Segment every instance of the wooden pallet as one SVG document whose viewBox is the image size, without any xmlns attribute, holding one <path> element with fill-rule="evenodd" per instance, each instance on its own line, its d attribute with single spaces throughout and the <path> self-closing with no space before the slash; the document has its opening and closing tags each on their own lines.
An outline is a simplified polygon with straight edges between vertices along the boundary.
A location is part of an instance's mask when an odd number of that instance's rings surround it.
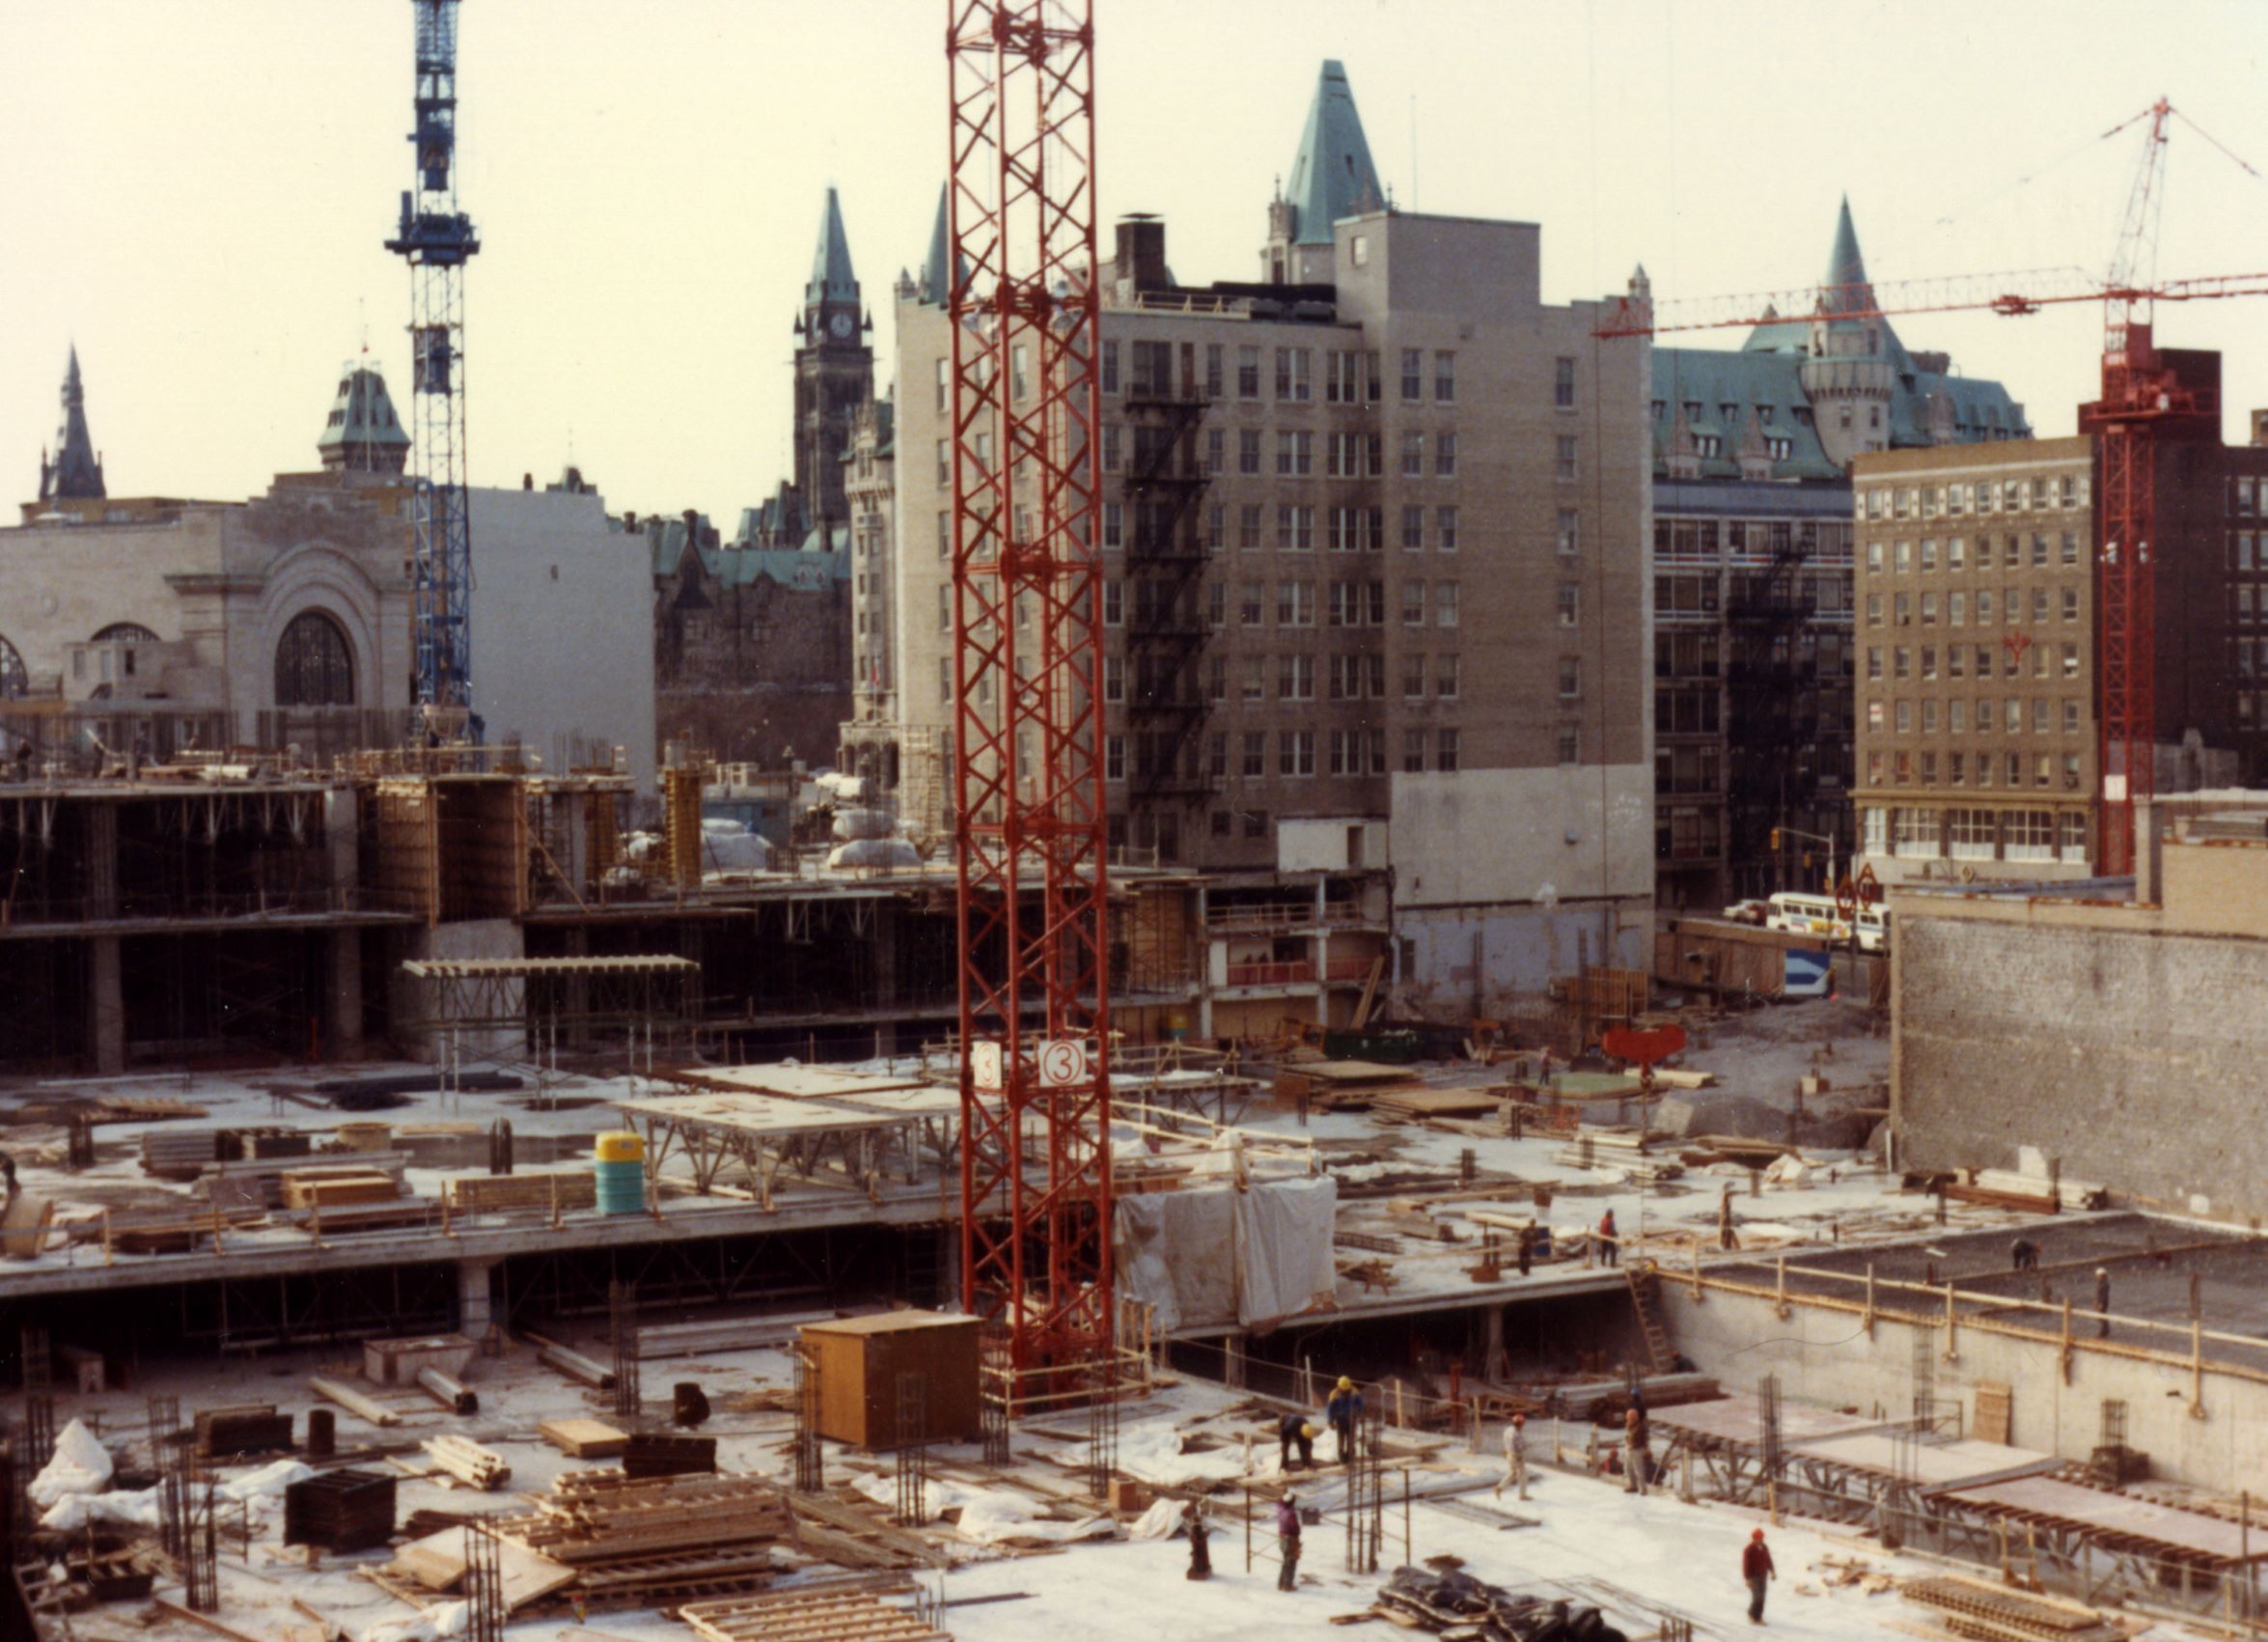
<svg viewBox="0 0 2268 1642">
<path fill-rule="evenodd" d="M 870 1592 L 808 1592 L 797 1590 L 720 1601 L 686 1604 L 678 1610 L 680 1619 L 705 1642 L 952 1642 L 950 1634 L 931 1628 L 907 1609 L 892 1605 Z"/>
</svg>

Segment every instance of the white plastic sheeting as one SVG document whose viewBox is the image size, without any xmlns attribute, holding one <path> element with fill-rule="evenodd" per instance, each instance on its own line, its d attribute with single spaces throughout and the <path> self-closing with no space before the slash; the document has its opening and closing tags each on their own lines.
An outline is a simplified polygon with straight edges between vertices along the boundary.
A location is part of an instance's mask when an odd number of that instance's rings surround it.
<svg viewBox="0 0 2268 1642">
<path fill-rule="evenodd" d="M 1163 1330 L 1231 1324 L 1265 1327 L 1332 1298 L 1337 1286 L 1332 1245 L 1338 1186 L 1329 1177 L 1262 1183 L 1241 1191 L 1230 1187 L 1122 1195 L 1115 1201 L 1115 1264 L 1121 1292 L 1156 1308 L 1158 1326 Z"/>
<path fill-rule="evenodd" d="M 912 869 L 921 866 L 920 856 L 911 844 L 900 838 L 864 838 L 839 845 L 830 851 L 827 861 L 828 869 Z"/>
<path fill-rule="evenodd" d="M 109 1454 L 79 1419 L 72 1418 L 56 1437 L 52 1458 L 26 1488 L 31 1502 L 41 1507 L 52 1506 L 67 1495 L 100 1493 L 107 1486 L 116 1467 Z"/>
</svg>

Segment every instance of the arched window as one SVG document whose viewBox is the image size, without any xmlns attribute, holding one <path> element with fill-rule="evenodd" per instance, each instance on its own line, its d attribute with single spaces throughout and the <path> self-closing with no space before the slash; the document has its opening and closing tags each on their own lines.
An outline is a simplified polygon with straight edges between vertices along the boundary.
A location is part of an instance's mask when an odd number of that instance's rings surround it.
<svg viewBox="0 0 2268 1642">
<path fill-rule="evenodd" d="M 285 629 L 276 656 L 275 698 L 278 707 L 351 706 L 355 700 L 353 662 L 346 636 L 337 622 L 322 612 L 309 611 L 294 617 Z"/>
<path fill-rule="evenodd" d="M 93 636 L 92 642 L 98 644 L 138 644 L 158 642 L 158 635 L 152 630 L 136 623 L 117 623 L 103 627 Z"/>
<path fill-rule="evenodd" d="M 18 699 L 28 694 L 28 671 L 19 652 L 5 636 L 0 636 L 0 699 Z"/>
</svg>

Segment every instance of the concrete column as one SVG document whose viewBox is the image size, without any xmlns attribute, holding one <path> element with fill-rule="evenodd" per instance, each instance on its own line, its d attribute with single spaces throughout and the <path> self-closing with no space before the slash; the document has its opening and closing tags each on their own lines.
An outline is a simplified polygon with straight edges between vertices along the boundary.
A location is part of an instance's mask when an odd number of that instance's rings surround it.
<svg viewBox="0 0 2268 1642">
<path fill-rule="evenodd" d="M 352 928 L 333 930 L 329 937 L 329 1043 L 332 1053 L 343 1055 L 360 1051 L 363 1041 L 363 1009 L 361 945 L 360 930 Z"/>
<path fill-rule="evenodd" d="M 1208 928 L 1208 895 L 1206 887 L 1201 882 L 1195 893 L 1197 970 L 1196 1029 L 1198 1039 L 1209 1044 L 1214 1035 L 1212 989 L 1212 941 Z"/>
<path fill-rule="evenodd" d="M 88 1057 L 97 1075 L 116 1075 L 124 1070 L 125 1026 L 124 1016 L 120 937 L 98 935 L 90 944 L 88 977 Z M 97 814 L 114 815 L 110 805 L 92 806 Z"/>
<path fill-rule="evenodd" d="M 492 1300 L 492 1275 L 497 1263 L 494 1259 L 465 1259 L 457 1264 L 458 1292 L 457 1332 L 476 1340 L 485 1335 L 495 1321 Z"/>
<path fill-rule="evenodd" d="M 1329 933 L 1327 926 L 1328 879 L 1318 877 L 1314 890 L 1314 910 L 1315 928 L 1313 939 L 1314 961 L 1315 969 L 1314 1003 L 1317 1026 L 1328 1030 L 1330 1023 L 1328 978 Z"/>
<path fill-rule="evenodd" d="M 86 917 L 93 919 L 116 918 L 119 914 L 118 849 L 119 820 L 117 804 L 99 800 L 84 806 L 88 826 L 87 855 L 88 873 Z"/>
<path fill-rule="evenodd" d="M 1483 1348 L 1480 1357 L 1483 1377 L 1493 1381 L 1508 1378 L 1508 1360 L 1504 1342 L 1504 1307 L 1493 1305 L 1483 1309 Z"/>
<path fill-rule="evenodd" d="M 352 908 L 359 886 L 357 792 L 351 786 L 328 789 L 323 795 L 323 831 L 331 905 L 343 909 Z M 359 1038 L 359 1018 L 355 1034 Z"/>
</svg>

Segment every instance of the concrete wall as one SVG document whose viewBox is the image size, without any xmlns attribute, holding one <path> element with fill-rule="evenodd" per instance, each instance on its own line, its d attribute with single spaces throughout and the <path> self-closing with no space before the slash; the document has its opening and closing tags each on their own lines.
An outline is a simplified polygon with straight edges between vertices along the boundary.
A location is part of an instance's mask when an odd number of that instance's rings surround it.
<svg viewBox="0 0 2268 1642">
<path fill-rule="evenodd" d="M 2268 1132 L 2258 1122 L 2257 1099 L 2268 1045 L 2268 847 L 2181 844 L 2164 849 L 2167 905 L 2089 904 L 2055 899 L 1895 897 L 1893 904 L 1893 1101 L 1905 1159 L 1916 1168 L 2014 1167 L 2021 1146 L 2061 1159 L 2063 1173 L 2182 1211 L 2227 1218 L 2268 1214 Z"/>
<path fill-rule="evenodd" d="M 630 772 L 645 793 L 653 791 L 655 761 L 653 588 L 647 539 L 615 529 L 597 493 L 474 488 L 469 505 L 476 571 L 471 616 L 474 698 L 493 745 L 515 736 L 551 769 L 563 772 L 576 741 L 627 748 Z"/>
<path fill-rule="evenodd" d="M 1935 1362 L 1935 1398 L 1959 1402 L 1968 1433 L 1979 1381 L 2011 1387 L 2011 1444 L 2084 1461 L 2099 1439 L 2102 1402 L 2118 1398 L 2128 1405 L 2128 1445 L 2150 1455 L 2153 1475 L 2229 1492 L 2255 1486 L 2268 1461 L 2268 1384 L 2211 1374 L 2206 1377 L 2203 1419 L 2191 1417 L 2191 1376 L 2181 1368 L 2075 1350 L 2070 1383 L 2063 1382 L 2057 1346 L 1963 1330 L 1956 1335 L 1958 1360 Z M 1869 1338 L 1851 1313 L 1797 1306 L 1783 1320 L 1768 1299 L 1713 1293 L 1697 1301 L 1671 1277 L 1662 1284 L 1665 1319 L 1673 1346 L 1730 1391 L 1753 1393 L 1762 1377 L 1775 1374 L 1787 1401 L 1903 1417 L 1913 1409 L 1915 1327 L 1879 1321 Z M 1932 1330 L 1932 1349 L 1942 1353 L 1943 1328 Z"/>
<path fill-rule="evenodd" d="M 1285 873 L 1369 870 L 1383 866 L 1389 858 L 1389 824 L 1381 820 L 1357 817 L 1324 818 L 1286 818 L 1277 823 L 1278 870 Z"/>
</svg>

